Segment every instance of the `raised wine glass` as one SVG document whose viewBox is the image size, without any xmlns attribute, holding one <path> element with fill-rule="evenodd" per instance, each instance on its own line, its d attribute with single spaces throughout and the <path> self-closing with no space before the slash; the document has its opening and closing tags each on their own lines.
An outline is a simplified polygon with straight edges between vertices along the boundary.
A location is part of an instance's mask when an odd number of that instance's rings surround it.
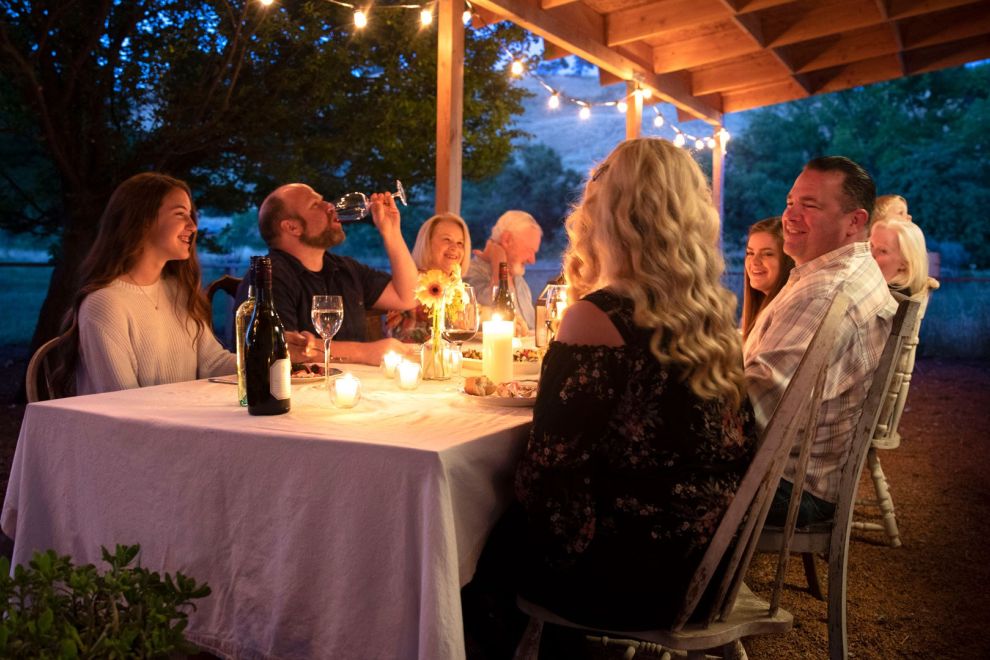
<svg viewBox="0 0 990 660">
<path fill-rule="evenodd" d="M 566 285 L 550 285 L 547 287 L 546 300 L 546 313 L 547 343 L 554 341 L 559 327 L 560 321 L 568 304 Z"/>
<path fill-rule="evenodd" d="M 323 339 L 325 352 L 324 362 L 325 376 L 323 388 L 329 389 L 329 381 L 331 373 L 330 366 L 330 351 L 332 338 L 340 329 L 344 317 L 343 298 L 338 295 L 314 295 L 312 301 L 311 316 L 314 326 Z"/>
<path fill-rule="evenodd" d="M 442 332 L 443 338 L 455 344 L 457 352 L 460 358 L 457 363 L 460 364 L 463 358 L 462 351 L 462 344 L 473 337 L 478 332 L 480 316 L 480 308 L 473 287 L 463 283 L 462 298 L 463 305 L 454 305 L 448 304 L 444 305 L 445 312 Z"/>
<path fill-rule="evenodd" d="M 342 223 L 357 223 L 369 217 L 370 207 L 368 196 L 360 192 L 352 192 L 344 195 L 337 200 L 334 206 L 338 220 Z M 396 192 L 392 193 L 393 198 L 398 199 L 403 205 L 407 207 L 407 197 L 401 181 L 395 180 Z"/>
</svg>

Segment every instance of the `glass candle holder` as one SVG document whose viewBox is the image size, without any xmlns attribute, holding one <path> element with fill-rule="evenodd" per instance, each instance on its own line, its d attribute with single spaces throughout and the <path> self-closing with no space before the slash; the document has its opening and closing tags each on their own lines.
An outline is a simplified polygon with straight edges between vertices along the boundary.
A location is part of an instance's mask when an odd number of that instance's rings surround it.
<svg viewBox="0 0 990 660">
<path fill-rule="evenodd" d="M 400 355 L 394 351 L 388 351 L 383 357 L 381 363 L 381 368 L 383 375 L 387 378 L 394 378 L 396 374 L 396 370 L 402 359 L 401 355 Z"/>
<path fill-rule="evenodd" d="M 361 383 L 359 379 L 352 374 L 348 372 L 333 381 L 330 390 L 331 401 L 337 408 L 352 408 L 358 403 L 361 397 Z"/>
<path fill-rule="evenodd" d="M 399 388 L 406 390 L 412 390 L 417 388 L 420 380 L 421 372 L 421 367 L 418 362 L 404 361 L 400 362 L 396 369 L 396 377 Z"/>
</svg>

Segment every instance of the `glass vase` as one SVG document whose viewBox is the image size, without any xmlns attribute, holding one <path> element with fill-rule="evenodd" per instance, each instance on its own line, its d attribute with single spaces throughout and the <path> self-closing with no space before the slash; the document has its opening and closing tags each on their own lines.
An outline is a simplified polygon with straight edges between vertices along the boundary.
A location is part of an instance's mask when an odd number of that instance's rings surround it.
<svg viewBox="0 0 990 660">
<path fill-rule="evenodd" d="M 444 317 L 443 305 L 441 302 L 433 311 L 432 318 L 431 337 L 423 344 L 421 357 L 422 375 L 423 380 L 448 380 L 453 374 L 452 345 L 442 337 L 442 329 L 441 324 Z"/>
</svg>

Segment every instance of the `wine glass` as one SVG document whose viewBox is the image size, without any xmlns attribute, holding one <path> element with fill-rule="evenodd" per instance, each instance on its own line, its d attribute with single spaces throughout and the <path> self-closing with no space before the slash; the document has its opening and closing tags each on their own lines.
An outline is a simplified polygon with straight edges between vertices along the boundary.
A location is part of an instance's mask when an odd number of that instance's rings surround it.
<svg viewBox="0 0 990 660">
<path fill-rule="evenodd" d="M 334 206 L 338 220 L 342 223 L 356 223 L 366 219 L 369 215 L 370 209 L 368 196 L 360 192 L 352 192 L 344 195 L 338 199 Z M 401 181 L 395 180 L 396 192 L 392 193 L 393 198 L 398 199 L 404 206 L 408 206 L 405 190 Z"/>
<path fill-rule="evenodd" d="M 546 299 L 546 313 L 547 343 L 554 341 L 559 327 L 560 321 L 568 304 L 567 291 L 567 285 L 549 285 L 547 288 Z"/>
<path fill-rule="evenodd" d="M 448 304 L 444 305 L 444 321 L 442 331 L 443 338 L 455 344 L 458 358 L 457 364 L 461 364 L 462 357 L 462 346 L 463 342 L 472 338 L 478 332 L 480 317 L 480 308 L 473 287 L 463 283 L 461 293 L 461 300 L 463 304 L 459 306 Z"/>
<path fill-rule="evenodd" d="M 324 389 L 329 389 L 330 369 L 330 356 L 331 340 L 341 327 L 344 315 L 343 300 L 340 295 L 314 295 L 312 301 L 311 316 L 313 324 L 324 341 L 325 354 L 324 361 L 325 374 Z"/>
</svg>

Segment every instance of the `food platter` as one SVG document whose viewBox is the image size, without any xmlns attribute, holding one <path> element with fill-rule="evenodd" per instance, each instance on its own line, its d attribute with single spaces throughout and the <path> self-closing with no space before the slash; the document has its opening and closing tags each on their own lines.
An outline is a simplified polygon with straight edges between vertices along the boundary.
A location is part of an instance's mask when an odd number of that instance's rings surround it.
<svg viewBox="0 0 990 660">
<path fill-rule="evenodd" d="M 463 396 L 467 397 L 485 406 L 504 407 L 533 407 L 536 401 L 536 397 L 502 397 L 493 395 L 483 396 L 472 395 L 462 391 Z"/>
</svg>

